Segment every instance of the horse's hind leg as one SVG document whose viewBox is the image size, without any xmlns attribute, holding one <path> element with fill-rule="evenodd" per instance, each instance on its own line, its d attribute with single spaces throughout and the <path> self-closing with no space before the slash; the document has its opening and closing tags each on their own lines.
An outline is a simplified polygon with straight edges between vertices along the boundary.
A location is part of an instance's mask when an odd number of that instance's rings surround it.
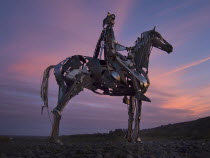
<svg viewBox="0 0 210 158">
<path fill-rule="evenodd" d="M 53 142 L 60 144 L 63 144 L 58 137 L 59 137 L 59 126 L 61 118 L 61 113 L 64 108 L 71 98 L 72 98 L 76 95 L 83 90 L 81 83 L 78 83 L 78 79 L 77 81 L 76 79 L 70 87 L 68 87 L 64 85 L 59 87 L 58 103 L 57 105 L 52 112 L 54 117 L 51 134 L 50 141 Z"/>
<path fill-rule="evenodd" d="M 63 111 L 59 108 L 63 106 L 64 108 L 65 104 L 62 103 L 62 100 L 67 91 L 67 86 L 63 85 L 64 86 L 59 86 L 58 98 L 58 102 L 57 106 L 53 109 L 52 114 L 53 112 L 53 121 L 51 134 L 50 139 L 51 142 L 54 142 L 62 144 L 62 142 L 58 139 L 59 133 L 59 127 L 61 116 L 61 111 Z"/>
</svg>

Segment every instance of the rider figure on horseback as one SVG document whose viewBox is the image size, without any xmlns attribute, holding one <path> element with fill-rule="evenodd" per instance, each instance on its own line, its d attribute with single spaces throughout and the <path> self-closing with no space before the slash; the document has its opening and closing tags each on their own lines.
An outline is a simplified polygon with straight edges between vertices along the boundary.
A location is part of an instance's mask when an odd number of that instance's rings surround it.
<svg viewBox="0 0 210 158">
<path fill-rule="evenodd" d="M 96 47 L 96 49 L 94 53 L 94 57 L 97 58 L 98 58 L 99 52 L 100 50 L 100 59 L 103 50 L 104 48 L 104 58 L 107 63 L 111 66 L 113 64 L 111 64 L 115 59 L 117 55 L 121 60 L 125 62 L 126 65 L 130 65 L 130 67 L 133 63 L 132 64 L 130 60 L 129 61 L 129 57 L 124 56 L 117 51 L 122 51 L 126 50 L 128 51 L 132 48 L 130 47 L 126 47 L 116 42 L 114 33 L 113 29 L 114 23 L 115 25 L 114 19 L 115 21 L 115 15 L 108 12 L 107 16 L 103 21 L 103 30 Z"/>
<path fill-rule="evenodd" d="M 48 83 L 51 69 L 54 69 L 54 73 L 59 89 L 57 106 L 52 110 L 53 116 L 52 130 L 51 132 L 50 141 L 55 143 L 62 144 L 61 140 L 59 138 L 59 130 L 61 114 L 64 108 L 71 99 L 78 94 L 85 88 L 90 90 L 95 93 L 104 95 L 115 96 L 124 96 L 123 102 L 129 105 L 128 110 L 129 117 L 128 122 L 128 130 L 127 135 L 128 141 L 133 141 L 137 142 L 141 141 L 139 136 L 142 101 L 151 101 L 144 94 L 149 86 L 148 70 L 149 56 L 153 46 L 169 53 L 173 51 L 173 48 L 155 29 L 144 32 L 137 40 L 132 48 L 129 48 L 116 43 L 113 29 L 115 17 L 115 14 L 108 14 L 103 23 L 103 30 L 97 44 L 93 57 L 78 55 L 72 56 L 67 58 L 56 65 L 50 65 L 44 72 L 41 87 L 41 97 L 44 103 L 44 107 L 48 107 Z M 126 57 L 117 52 L 123 50 L 130 50 L 128 57 Z M 104 60 L 101 60 L 102 51 L 104 51 Z M 97 92 L 98 89 L 104 91 L 103 93 Z M 135 121 L 133 125 L 134 117 L 134 110 L 135 112 Z M 126 97 L 129 96 L 129 99 Z"/>
<path fill-rule="evenodd" d="M 114 19 L 115 21 L 115 15 L 113 14 L 108 13 L 106 18 L 103 21 L 103 28 L 104 28 L 97 44 L 96 51 L 95 49 L 94 55 L 97 59 L 97 55 L 99 55 L 99 51 L 101 50 L 100 55 L 101 58 L 102 51 L 104 48 L 104 58 L 107 63 L 109 69 L 109 67 L 111 67 L 115 69 L 115 70 L 119 75 L 122 81 L 127 85 L 127 81 L 125 76 L 125 72 L 133 74 L 131 77 L 132 83 L 134 88 L 136 92 L 136 97 L 140 99 L 144 98 L 144 99 L 148 100 L 143 94 L 143 92 L 140 87 L 139 82 L 142 82 L 142 76 L 140 80 L 138 75 L 137 77 L 134 69 L 135 65 L 134 58 L 134 54 L 131 50 L 135 47 L 126 47 L 116 42 L 115 39 L 113 28 L 114 24 L 115 24 Z M 117 51 L 123 51 L 126 50 L 129 52 L 127 57 L 122 55 Z M 127 99 L 126 95 L 123 100 L 127 100 Z M 125 104 L 128 101 L 124 101 Z M 122 71 L 122 69 L 124 70 L 126 71 Z"/>
</svg>

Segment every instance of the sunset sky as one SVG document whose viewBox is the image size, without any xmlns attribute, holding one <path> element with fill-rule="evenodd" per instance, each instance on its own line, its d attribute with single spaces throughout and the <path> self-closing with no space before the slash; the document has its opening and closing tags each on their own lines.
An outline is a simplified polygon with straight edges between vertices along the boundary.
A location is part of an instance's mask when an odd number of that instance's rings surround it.
<svg viewBox="0 0 210 158">
<path fill-rule="evenodd" d="M 141 128 L 149 128 L 166 124 L 192 120 L 210 115 L 210 1 L 206 0 L 161 0 L 157 1 L 151 0 L 108 0 L 104 1 L 94 0 L 63 0 L 59 1 L 53 0 L 30 0 L 26 1 L 22 0 L 15 1 L 11 0 L 0 0 L 0 7 L 0 124 L 0 135 L 49 135 L 51 126 L 46 111 L 41 116 L 41 107 L 43 104 L 40 97 L 40 86 L 42 73 L 48 65 L 55 65 L 67 57 L 78 54 L 88 56 L 92 56 L 99 36 L 102 29 L 102 22 L 108 12 L 116 14 L 115 26 L 114 29 L 117 41 L 126 46 L 133 46 L 136 39 L 144 31 L 151 30 L 155 25 L 157 31 L 174 47 L 174 51 L 170 54 L 154 48 L 151 53 L 149 67 L 149 75 L 151 84 L 146 95 L 153 101 L 150 103 L 143 102 L 142 113 Z M 61 126 L 61 135 L 71 134 L 105 132 L 119 128 L 127 128 L 127 105 L 122 103 L 122 97 L 99 96 L 90 91 L 86 90 L 71 100 L 62 113 Z M 53 73 L 51 73 L 49 89 L 49 105 L 51 111 L 56 105 L 58 88 Z"/>
</svg>

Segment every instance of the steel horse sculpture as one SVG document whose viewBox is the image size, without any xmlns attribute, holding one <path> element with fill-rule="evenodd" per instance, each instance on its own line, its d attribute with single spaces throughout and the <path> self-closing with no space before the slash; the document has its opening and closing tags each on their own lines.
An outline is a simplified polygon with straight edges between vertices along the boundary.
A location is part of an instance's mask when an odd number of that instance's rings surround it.
<svg viewBox="0 0 210 158">
<path fill-rule="evenodd" d="M 124 96 L 123 102 L 128 105 L 128 130 L 126 136 L 129 142 L 140 142 L 141 140 L 139 135 L 141 114 L 142 101 L 146 101 L 150 102 L 150 99 L 144 95 L 149 87 L 150 83 L 148 76 L 148 70 L 149 58 L 152 48 L 155 47 L 169 53 L 173 51 L 173 47 L 154 29 L 142 33 L 140 37 L 137 38 L 133 47 L 125 47 L 117 43 L 115 40 L 113 28 L 114 25 L 115 15 L 109 13 L 103 22 L 103 29 L 97 44 L 93 57 L 78 55 L 72 56 L 67 58 L 58 64 L 47 67 L 44 72 L 41 87 L 41 97 L 44 103 L 44 107 L 48 107 L 48 81 L 50 74 L 50 70 L 54 68 L 54 73 L 57 83 L 59 86 L 58 102 L 56 107 L 52 111 L 54 117 L 50 139 L 51 142 L 62 144 L 61 140 L 59 138 L 59 125 L 62 111 L 67 104 L 73 97 L 81 92 L 85 88 L 101 95 L 118 96 Z M 128 55 L 124 56 L 119 53 L 122 50 L 128 50 Z M 102 53 L 104 54 L 104 60 L 101 59 Z M 135 120 L 134 117 L 134 111 L 135 113 Z M 133 120 L 134 122 L 134 129 L 133 126 Z"/>
</svg>

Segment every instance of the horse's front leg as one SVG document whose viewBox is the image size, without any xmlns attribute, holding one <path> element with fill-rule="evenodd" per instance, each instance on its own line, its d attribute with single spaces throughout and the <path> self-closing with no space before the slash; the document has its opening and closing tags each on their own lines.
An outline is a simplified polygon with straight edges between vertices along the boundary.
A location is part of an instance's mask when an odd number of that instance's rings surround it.
<svg viewBox="0 0 210 158">
<path fill-rule="evenodd" d="M 141 112 L 142 101 L 139 99 L 141 98 L 140 93 L 141 89 L 140 88 L 139 83 L 135 77 L 133 76 L 131 76 L 132 81 L 134 89 L 136 90 L 135 100 L 135 104 L 134 102 L 136 110 L 134 128 L 132 135 L 132 138 L 134 142 L 141 142 L 141 140 L 139 136 L 140 126 Z"/>
<path fill-rule="evenodd" d="M 134 96 L 130 96 L 130 100 L 128 108 L 128 117 L 129 115 L 128 120 L 128 127 L 127 136 L 128 142 L 131 142 L 132 140 L 131 133 L 132 135 L 132 129 L 134 118 L 135 103 L 135 97 Z"/>
<path fill-rule="evenodd" d="M 142 104 L 142 100 L 140 100 L 136 99 L 136 110 L 135 119 L 135 123 L 133 132 L 132 137 L 134 142 L 141 142 L 140 135 L 140 126 L 141 114 Z"/>
</svg>

